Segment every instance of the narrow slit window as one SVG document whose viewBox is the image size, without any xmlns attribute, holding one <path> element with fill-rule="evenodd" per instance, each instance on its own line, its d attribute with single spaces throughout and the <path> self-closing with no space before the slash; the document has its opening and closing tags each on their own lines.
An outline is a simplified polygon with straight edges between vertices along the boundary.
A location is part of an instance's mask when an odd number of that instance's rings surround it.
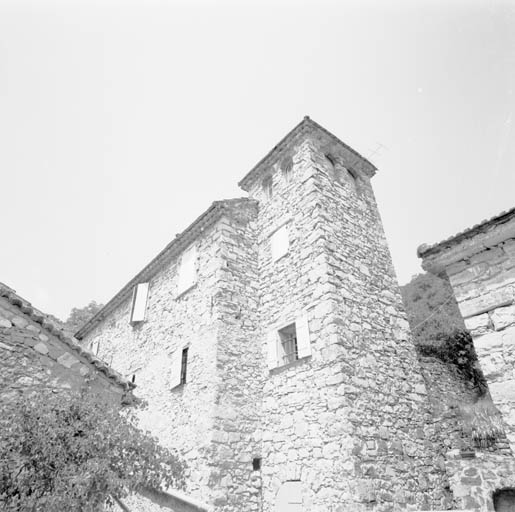
<svg viewBox="0 0 515 512">
<path fill-rule="evenodd" d="M 181 367 L 180 381 L 181 385 L 186 383 L 187 373 L 188 351 L 188 347 L 186 347 L 182 350 Z"/>
</svg>

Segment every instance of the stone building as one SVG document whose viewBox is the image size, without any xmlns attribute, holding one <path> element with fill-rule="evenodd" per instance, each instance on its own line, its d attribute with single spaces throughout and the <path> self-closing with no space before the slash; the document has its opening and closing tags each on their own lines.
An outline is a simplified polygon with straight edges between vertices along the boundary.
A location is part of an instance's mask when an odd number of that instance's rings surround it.
<svg viewBox="0 0 515 512">
<path fill-rule="evenodd" d="M 7 285 L 0 283 L 0 412 L 4 410 L 15 401 L 20 393 L 39 393 L 45 389 L 56 392 L 77 393 L 87 390 L 113 401 L 116 405 L 129 405 L 134 403 L 132 392 L 135 386 L 131 381 L 125 379 L 102 360 L 80 346 L 60 328 L 53 319 L 36 308 Z M 141 511 L 158 503 L 160 510 L 171 510 L 175 512 L 207 512 L 207 508 L 203 503 L 175 490 L 169 489 L 165 490 L 146 488 L 140 490 L 140 494 L 127 499 L 132 511 Z"/>
<path fill-rule="evenodd" d="M 34 307 L 9 287 L 0 282 L 0 403 L 4 406 L 20 392 L 32 391 L 37 392 L 43 388 L 57 390 L 66 390 L 79 393 L 85 386 L 97 393 L 106 394 L 121 402 L 126 394 L 133 388 L 133 384 L 129 382 L 103 362 L 82 348 L 68 336 L 46 315 Z"/>
<path fill-rule="evenodd" d="M 215 512 L 275 512 L 295 511 L 324 512 L 438 509 L 448 508 L 447 478 L 431 441 L 435 431 L 425 387 L 409 331 L 371 183 L 376 170 L 369 161 L 307 117 L 274 147 L 239 183 L 249 197 L 215 202 L 117 293 L 75 336 L 127 378 L 135 376 L 140 396 L 148 401 L 148 408 L 139 415 L 142 426 L 152 431 L 164 445 L 177 448 L 189 464 L 189 492 L 209 503 Z"/>
<path fill-rule="evenodd" d="M 472 335 L 476 353 L 493 401 L 501 413 L 512 452 L 515 447 L 515 207 L 437 244 L 419 246 L 418 253 L 424 269 L 448 279 L 451 285 L 466 326 Z M 450 469 L 455 485 L 459 485 L 457 492 L 462 499 L 474 506 L 479 506 L 491 501 L 493 491 L 504 488 L 515 488 L 515 466 L 512 455 L 484 454 L 479 461 L 455 461 Z M 478 477 L 465 482 L 459 481 L 466 471 L 471 471 L 471 466 L 475 467 Z M 514 493 L 511 492 L 511 507 L 515 507 Z M 510 498 L 505 497 L 501 501 L 506 501 Z"/>
</svg>

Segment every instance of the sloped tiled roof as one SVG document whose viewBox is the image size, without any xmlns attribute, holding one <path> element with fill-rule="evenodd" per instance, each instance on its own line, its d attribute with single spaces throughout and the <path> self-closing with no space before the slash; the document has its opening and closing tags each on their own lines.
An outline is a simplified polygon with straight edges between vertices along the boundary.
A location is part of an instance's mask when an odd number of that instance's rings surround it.
<svg viewBox="0 0 515 512">
<path fill-rule="evenodd" d="M 417 250 L 417 254 L 419 258 L 425 258 L 446 249 L 458 244 L 464 240 L 476 236 L 477 234 L 485 232 L 496 226 L 503 224 L 515 217 L 515 207 L 502 212 L 491 218 L 485 220 L 440 242 L 431 245 L 425 244 L 420 245 Z"/>
<path fill-rule="evenodd" d="M 283 150 L 299 135 L 314 130 L 321 132 L 353 154 L 364 167 L 365 172 L 372 177 L 378 169 L 373 164 L 360 154 L 322 126 L 312 120 L 309 116 L 305 116 L 303 120 L 296 126 L 255 165 L 244 177 L 238 184 L 243 190 L 248 190 L 250 183 L 259 175 L 261 170 L 273 159 L 275 155 Z"/>
<path fill-rule="evenodd" d="M 50 317 L 36 308 L 29 302 L 21 297 L 11 288 L 0 282 L 0 296 L 6 299 L 9 303 L 17 308 L 21 313 L 40 325 L 48 332 L 57 338 L 71 350 L 85 359 L 90 363 L 101 373 L 106 376 L 109 380 L 127 390 L 135 388 L 135 384 L 124 379 L 120 374 L 115 371 L 107 364 L 80 346 L 60 328 L 56 324 Z"/>
</svg>

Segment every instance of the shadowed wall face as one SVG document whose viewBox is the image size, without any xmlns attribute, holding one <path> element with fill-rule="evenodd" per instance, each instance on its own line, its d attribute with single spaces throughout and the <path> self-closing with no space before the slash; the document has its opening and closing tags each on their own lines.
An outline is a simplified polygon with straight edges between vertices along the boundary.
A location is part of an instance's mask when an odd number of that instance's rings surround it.
<svg viewBox="0 0 515 512">
<path fill-rule="evenodd" d="M 507 428 L 506 434 L 512 450 L 515 450 L 515 377 L 513 373 L 515 366 L 515 211 L 510 211 L 479 226 L 470 230 L 470 234 L 456 240 L 440 244 L 442 247 L 422 255 L 424 268 L 437 273 L 445 272 L 452 287 L 466 326 L 472 335 L 477 356 L 488 385 L 493 401 L 502 414 Z"/>
</svg>

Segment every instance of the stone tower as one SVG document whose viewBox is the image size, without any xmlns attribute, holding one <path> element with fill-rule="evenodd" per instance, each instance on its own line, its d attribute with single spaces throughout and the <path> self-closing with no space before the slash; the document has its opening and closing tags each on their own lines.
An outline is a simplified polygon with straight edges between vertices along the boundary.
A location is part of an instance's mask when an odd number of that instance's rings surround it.
<svg viewBox="0 0 515 512">
<path fill-rule="evenodd" d="M 143 425 L 150 428 L 164 444 L 178 449 L 190 465 L 189 492 L 212 504 L 217 512 L 253 511 L 258 512 L 329 512 L 439 508 L 442 475 L 436 469 L 428 441 L 432 437 L 430 414 L 426 405 L 425 391 L 370 181 L 376 170 L 371 163 L 307 117 L 239 182 L 250 198 L 217 202 L 170 244 L 76 334 L 94 347 L 123 374 L 137 373 L 138 391 L 150 404 L 141 416 Z M 133 320 L 139 285 L 145 287 L 144 317 Z M 187 378 L 181 376 L 187 360 Z M 180 285 L 188 278 L 189 288 Z"/>
</svg>

